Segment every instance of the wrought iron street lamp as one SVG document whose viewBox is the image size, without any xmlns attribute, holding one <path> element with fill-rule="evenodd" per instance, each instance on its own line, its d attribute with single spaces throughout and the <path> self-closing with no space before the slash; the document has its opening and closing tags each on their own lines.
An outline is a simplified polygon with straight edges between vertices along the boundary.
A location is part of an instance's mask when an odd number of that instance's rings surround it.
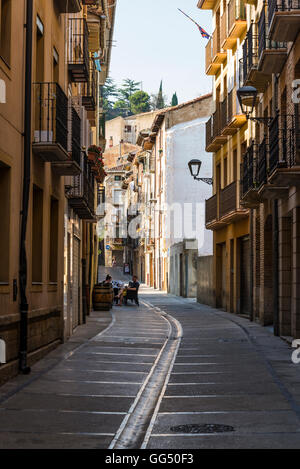
<svg viewBox="0 0 300 469">
<path fill-rule="evenodd" d="M 237 91 L 237 95 L 238 99 L 241 109 L 242 113 L 245 114 L 247 119 L 259 122 L 269 123 L 273 118 L 271 117 L 251 117 L 252 112 L 253 113 L 256 103 L 258 91 L 255 87 L 251 86 L 240 87 Z M 251 110 L 249 111 L 246 110 L 247 107 L 251 107 Z"/>
<path fill-rule="evenodd" d="M 213 179 L 211 178 L 200 178 L 198 177 L 202 163 L 201 161 L 196 159 L 193 159 L 189 161 L 188 165 L 190 172 L 192 176 L 195 180 L 204 182 L 210 185 L 214 184 L 213 183 Z"/>
</svg>

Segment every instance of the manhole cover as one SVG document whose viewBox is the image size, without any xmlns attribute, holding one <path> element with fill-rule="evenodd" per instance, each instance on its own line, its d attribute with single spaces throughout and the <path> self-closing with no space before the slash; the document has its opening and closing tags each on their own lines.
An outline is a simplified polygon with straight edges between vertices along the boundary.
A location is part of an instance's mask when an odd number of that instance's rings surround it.
<svg viewBox="0 0 300 469">
<path fill-rule="evenodd" d="M 201 433 L 217 433 L 230 432 L 234 431 L 234 427 L 228 425 L 214 424 L 201 424 L 203 425 L 195 424 L 192 424 L 188 425 L 181 425 L 175 426 L 170 428 L 172 432 L 179 433 L 194 433 L 192 434 Z"/>
</svg>

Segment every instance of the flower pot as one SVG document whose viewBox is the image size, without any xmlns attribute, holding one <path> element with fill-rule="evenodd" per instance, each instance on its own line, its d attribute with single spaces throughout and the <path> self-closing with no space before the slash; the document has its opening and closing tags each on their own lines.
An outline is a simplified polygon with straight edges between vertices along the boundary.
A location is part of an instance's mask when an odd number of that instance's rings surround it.
<svg viewBox="0 0 300 469">
<path fill-rule="evenodd" d="M 90 161 L 94 161 L 92 162 L 96 161 L 97 156 L 98 155 L 94 152 L 89 151 L 88 154 L 88 160 Z"/>
</svg>

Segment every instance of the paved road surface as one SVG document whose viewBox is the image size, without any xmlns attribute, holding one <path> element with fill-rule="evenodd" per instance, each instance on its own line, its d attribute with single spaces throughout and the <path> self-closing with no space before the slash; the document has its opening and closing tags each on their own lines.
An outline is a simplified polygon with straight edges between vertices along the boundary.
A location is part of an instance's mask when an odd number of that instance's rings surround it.
<svg viewBox="0 0 300 469">
<path fill-rule="evenodd" d="M 71 340 L 59 347 L 34 366 L 30 376 L 19 376 L 0 388 L 0 448 L 176 448 L 300 448 L 300 366 L 291 362 L 292 349 L 281 339 L 273 337 L 269 331 L 245 319 L 179 298 L 141 287 L 141 306 L 116 307 L 110 312 L 93 312 L 86 325 L 79 327 Z M 200 434 L 189 433 L 196 429 Z"/>
</svg>

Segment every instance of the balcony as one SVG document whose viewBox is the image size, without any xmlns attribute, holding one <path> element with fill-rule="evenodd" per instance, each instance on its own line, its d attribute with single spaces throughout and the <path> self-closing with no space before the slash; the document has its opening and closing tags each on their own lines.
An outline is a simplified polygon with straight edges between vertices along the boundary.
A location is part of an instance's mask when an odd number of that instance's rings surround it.
<svg viewBox="0 0 300 469">
<path fill-rule="evenodd" d="M 199 0 L 197 7 L 201 9 L 211 10 L 213 9 L 217 1 L 218 0 Z"/>
<path fill-rule="evenodd" d="M 278 42 L 268 39 L 268 25 L 266 20 L 266 16 L 265 9 L 263 9 L 258 23 L 258 70 L 266 74 L 270 75 L 274 73 L 280 73 L 287 57 L 287 50 L 285 42 Z"/>
<path fill-rule="evenodd" d="M 244 42 L 243 47 L 243 56 L 240 60 L 240 86 L 254 86 L 259 92 L 263 92 L 265 89 L 267 84 L 270 79 L 270 74 L 265 74 L 258 70 L 258 43 L 257 24 L 251 23 Z"/>
<path fill-rule="evenodd" d="M 268 167 L 269 161 L 269 137 L 264 137 L 262 141 L 258 147 L 258 154 L 257 167 L 256 182 L 258 190 L 257 194 L 260 200 L 261 201 L 266 200 L 270 200 L 284 196 L 287 188 L 280 188 L 277 184 L 273 184 L 268 180 L 269 166 Z"/>
<path fill-rule="evenodd" d="M 227 57 L 227 53 L 221 49 L 221 39 L 220 32 L 217 28 L 213 33 L 206 46 L 206 75 L 216 75 L 219 71 L 221 67 L 221 64 L 225 61 Z"/>
<path fill-rule="evenodd" d="M 246 208 L 255 208 L 260 204 L 261 200 L 258 195 L 257 188 L 256 174 L 257 169 L 258 147 L 253 141 L 248 148 L 242 159 L 241 170 L 241 188 L 240 192 L 241 200 L 241 205 Z"/>
<path fill-rule="evenodd" d="M 238 182 L 235 181 L 227 186 L 208 200 L 206 200 L 206 229 L 216 230 L 220 229 L 231 223 L 234 223 L 248 217 L 248 210 L 239 205 L 239 190 L 240 186 Z"/>
<path fill-rule="evenodd" d="M 205 202 L 206 207 L 205 212 L 206 228 L 209 229 L 214 226 L 215 226 L 219 217 L 218 214 L 219 214 L 218 209 L 217 198 L 217 194 L 216 194 L 207 200 Z"/>
<path fill-rule="evenodd" d="M 227 143 L 227 136 L 222 135 L 222 126 L 221 109 L 221 105 L 217 103 L 217 109 L 215 112 L 206 124 L 206 152 L 215 152 L 219 150 L 221 146 Z"/>
<path fill-rule="evenodd" d="M 73 82 L 89 82 L 89 59 L 88 36 L 88 29 L 86 20 L 82 18 L 69 18 L 68 29 L 68 68 L 70 76 L 70 80 Z"/>
<path fill-rule="evenodd" d="M 88 112 L 89 111 L 95 111 L 96 107 L 97 92 L 96 89 L 97 84 L 96 69 L 93 60 L 90 59 L 89 64 L 90 65 L 89 70 L 89 81 L 83 84 L 82 97 L 82 104 Z"/>
<path fill-rule="evenodd" d="M 293 115 L 287 115 L 277 114 L 270 124 L 269 127 L 269 164 L 268 179 L 271 184 L 284 188 L 295 186 L 299 186 L 300 180 L 300 118 L 299 105 L 295 105 L 295 111 Z"/>
<path fill-rule="evenodd" d="M 102 219 L 106 215 L 105 206 L 105 187 L 100 187 L 102 186 L 98 185 L 97 192 L 97 205 L 96 214 L 98 219 Z"/>
<path fill-rule="evenodd" d="M 77 13 L 81 11 L 81 5 L 80 0 L 69 0 L 67 3 L 66 0 L 54 0 L 55 7 L 56 7 L 59 13 Z"/>
<path fill-rule="evenodd" d="M 224 223 L 229 224 L 227 223 L 232 223 L 240 220 L 248 216 L 248 211 L 241 207 L 240 208 L 239 199 L 240 187 L 239 183 L 235 181 L 227 186 L 221 190 L 220 197 L 220 220 Z"/>
<path fill-rule="evenodd" d="M 68 148 L 68 99 L 63 91 L 57 83 L 36 83 L 33 85 L 34 97 L 35 123 L 34 138 L 32 147 L 33 153 L 39 156 L 46 162 L 50 162 L 65 161 L 69 159 Z"/>
<path fill-rule="evenodd" d="M 226 121 L 224 127 L 223 125 L 222 134 L 226 136 L 229 135 L 233 135 L 242 127 L 246 124 L 247 120 L 246 116 L 239 111 L 238 102 L 236 92 L 236 87 L 228 93 L 227 104 L 227 110 L 222 112 L 226 117 Z"/>
<path fill-rule="evenodd" d="M 235 48 L 236 43 L 238 38 L 240 38 L 247 28 L 246 13 L 245 5 L 243 0 L 230 0 L 229 4 L 227 5 L 227 9 L 225 29 L 225 35 L 223 43 L 221 44 L 224 50 Z"/>
<path fill-rule="evenodd" d="M 69 138 L 69 147 L 68 160 L 64 161 L 60 161 L 54 162 L 52 164 L 53 171 L 57 174 L 61 176 L 74 176 L 80 174 L 81 170 L 81 146 L 80 142 L 81 128 L 81 120 L 72 105 L 69 108 L 69 118 L 70 122 L 69 127 L 71 130 L 71 134 Z"/>
<path fill-rule="evenodd" d="M 90 169 L 86 155 L 82 153 L 81 158 L 81 174 L 73 177 L 72 184 L 68 189 L 67 194 L 69 205 L 74 211 L 78 216 L 81 219 L 92 222 L 96 222 L 95 211 L 95 206 L 94 177 Z"/>
<path fill-rule="evenodd" d="M 300 30 L 300 0 L 268 0 L 268 11 L 269 33 L 269 39 L 274 41 L 293 42 L 296 38 Z"/>
</svg>

